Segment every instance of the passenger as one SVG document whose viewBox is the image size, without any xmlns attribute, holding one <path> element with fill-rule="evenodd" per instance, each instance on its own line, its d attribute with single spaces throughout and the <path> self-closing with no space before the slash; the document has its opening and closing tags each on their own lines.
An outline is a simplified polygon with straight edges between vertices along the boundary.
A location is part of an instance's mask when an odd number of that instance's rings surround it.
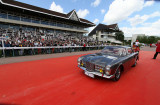
<svg viewBox="0 0 160 105">
<path fill-rule="evenodd" d="M 154 55 L 153 59 L 157 59 L 156 58 L 158 54 L 159 52 L 160 54 L 160 41 L 159 39 L 156 45 L 157 46 L 156 49 L 156 53 Z"/>
<path fill-rule="evenodd" d="M 140 50 L 139 46 L 137 45 L 136 44 L 134 41 L 132 49 L 135 51 L 133 52 L 139 52 Z"/>
<path fill-rule="evenodd" d="M 135 53 L 136 47 L 135 42 L 133 42 L 133 44 L 132 48 Z"/>
<path fill-rule="evenodd" d="M 139 46 L 136 46 L 136 48 L 135 52 L 139 52 L 140 50 Z"/>
</svg>

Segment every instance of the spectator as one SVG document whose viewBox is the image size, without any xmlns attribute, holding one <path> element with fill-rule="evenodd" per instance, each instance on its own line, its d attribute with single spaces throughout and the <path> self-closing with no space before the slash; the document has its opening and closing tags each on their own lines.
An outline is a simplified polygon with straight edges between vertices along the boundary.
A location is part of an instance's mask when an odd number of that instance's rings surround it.
<svg viewBox="0 0 160 105">
<path fill-rule="evenodd" d="M 160 41 L 159 39 L 156 45 L 157 46 L 156 49 L 156 53 L 154 55 L 153 59 L 157 59 L 156 58 L 158 54 L 159 52 L 160 54 Z"/>
<path fill-rule="evenodd" d="M 150 47 L 152 47 L 152 44 L 150 42 Z"/>
<path fill-rule="evenodd" d="M 84 42 L 83 47 L 83 51 L 86 51 L 86 44 Z"/>
<path fill-rule="evenodd" d="M 10 47 L 10 44 L 8 40 L 7 40 L 4 45 L 4 47 Z M 10 50 L 6 49 L 8 50 L 5 50 L 5 54 L 6 56 L 10 56 Z"/>
</svg>

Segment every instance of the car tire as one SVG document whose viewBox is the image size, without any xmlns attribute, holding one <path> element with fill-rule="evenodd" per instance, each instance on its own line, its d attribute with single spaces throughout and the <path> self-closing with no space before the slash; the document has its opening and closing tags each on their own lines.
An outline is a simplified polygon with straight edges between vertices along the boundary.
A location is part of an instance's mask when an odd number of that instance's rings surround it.
<svg viewBox="0 0 160 105">
<path fill-rule="evenodd" d="M 114 81 L 118 81 L 120 79 L 121 75 L 121 70 L 122 69 L 118 68 L 115 74 L 115 77 L 113 79 Z"/>
</svg>

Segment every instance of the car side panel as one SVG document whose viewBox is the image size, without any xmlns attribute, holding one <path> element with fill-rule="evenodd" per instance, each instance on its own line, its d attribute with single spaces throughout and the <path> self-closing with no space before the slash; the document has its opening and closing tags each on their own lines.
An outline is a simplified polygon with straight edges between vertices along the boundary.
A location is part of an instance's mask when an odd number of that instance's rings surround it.
<svg viewBox="0 0 160 105">
<path fill-rule="evenodd" d="M 111 75 L 113 75 L 120 66 L 123 65 L 124 70 L 128 70 L 130 67 L 130 57 L 128 56 L 121 58 L 117 61 L 118 62 L 114 64 L 111 68 Z"/>
<path fill-rule="evenodd" d="M 128 55 L 129 59 L 128 57 L 129 61 L 129 67 L 130 67 L 134 64 L 135 60 L 135 54 L 132 54 Z"/>
<path fill-rule="evenodd" d="M 126 56 L 124 60 L 123 59 L 123 63 L 124 71 L 125 71 L 129 69 L 131 64 L 131 57 L 130 56 Z"/>
</svg>

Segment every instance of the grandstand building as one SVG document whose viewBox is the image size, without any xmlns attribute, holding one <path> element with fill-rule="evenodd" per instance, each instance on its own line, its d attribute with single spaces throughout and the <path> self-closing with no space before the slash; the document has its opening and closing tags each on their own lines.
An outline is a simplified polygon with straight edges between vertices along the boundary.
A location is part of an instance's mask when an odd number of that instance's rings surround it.
<svg viewBox="0 0 160 105">
<path fill-rule="evenodd" d="M 73 10 L 67 14 L 65 14 L 49 10 L 31 5 L 23 3 L 13 0 L 0 0 L 0 37 L 2 37 L 13 38 L 18 36 L 23 39 L 27 39 L 31 38 L 40 37 L 40 39 L 52 39 L 57 36 L 55 35 L 61 34 L 65 36 L 69 36 L 70 35 L 75 36 L 81 38 L 83 35 L 84 34 L 89 32 L 85 29 L 94 26 L 95 26 L 95 24 L 85 19 L 79 18 L 75 10 Z"/>
</svg>

